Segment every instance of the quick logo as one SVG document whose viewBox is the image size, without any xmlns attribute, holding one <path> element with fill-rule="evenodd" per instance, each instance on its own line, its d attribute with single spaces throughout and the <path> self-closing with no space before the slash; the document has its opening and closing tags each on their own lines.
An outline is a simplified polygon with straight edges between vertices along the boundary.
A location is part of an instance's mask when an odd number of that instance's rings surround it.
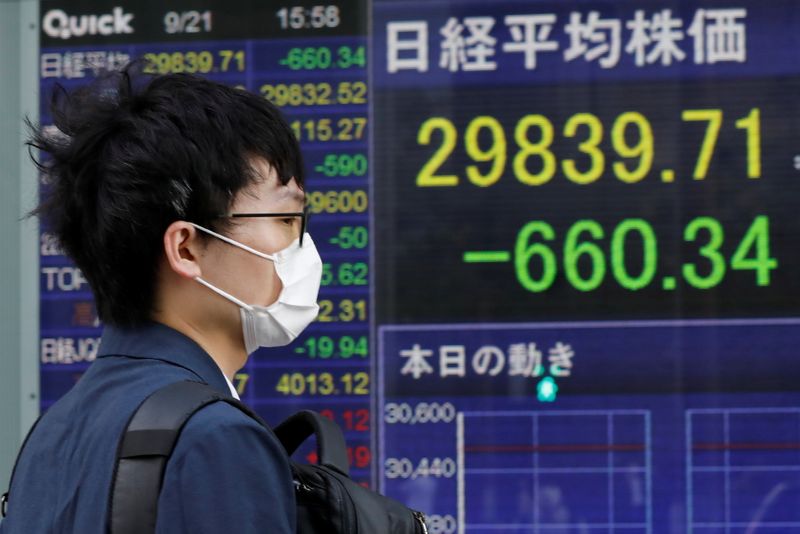
<svg viewBox="0 0 800 534">
<path fill-rule="evenodd" d="M 42 22 L 42 26 L 45 34 L 53 38 L 67 39 L 89 35 L 100 35 L 129 34 L 134 32 L 131 22 L 135 16 L 131 13 L 125 13 L 122 7 L 114 7 L 110 14 L 94 15 L 69 15 L 61 9 L 54 9 L 45 13 Z"/>
</svg>

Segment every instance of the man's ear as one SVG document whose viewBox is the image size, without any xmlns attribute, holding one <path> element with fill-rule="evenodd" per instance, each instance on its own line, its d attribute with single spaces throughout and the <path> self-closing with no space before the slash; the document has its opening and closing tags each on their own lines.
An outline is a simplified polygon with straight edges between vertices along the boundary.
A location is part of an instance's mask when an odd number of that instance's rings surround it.
<svg viewBox="0 0 800 534">
<path fill-rule="evenodd" d="M 184 221 L 174 221 L 165 231 L 163 238 L 165 256 L 168 264 L 173 271 L 180 276 L 193 279 L 203 275 L 198 260 L 204 246 L 198 231 L 193 225 Z"/>
</svg>

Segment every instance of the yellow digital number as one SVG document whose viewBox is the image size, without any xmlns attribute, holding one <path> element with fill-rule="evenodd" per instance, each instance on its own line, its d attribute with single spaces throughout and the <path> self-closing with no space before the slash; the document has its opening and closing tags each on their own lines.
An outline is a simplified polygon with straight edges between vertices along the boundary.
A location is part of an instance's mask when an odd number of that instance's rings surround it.
<svg viewBox="0 0 800 534">
<path fill-rule="evenodd" d="M 193 52 L 187 52 L 186 57 L 189 66 L 186 71 L 195 73 L 197 72 L 205 74 L 213 71 L 214 61 L 213 55 L 208 51 L 202 51 L 197 53 Z"/>
<path fill-rule="evenodd" d="M 310 131 L 309 140 L 314 141 L 330 141 L 334 135 L 331 123 L 332 123 L 331 119 L 323 118 L 316 122 L 312 120 L 307 122 L 307 131 Z"/>
<path fill-rule="evenodd" d="M 168 74 L 172 72 L 172 68 L 169 54 L 165 53 L 146 53 L 144 56 L 147 63 L 145 70 L 146 73 L 157 74 Z"/>
<path fill-rule="evenodd" d="M 172 64 L 172 72 L 179 73 L 183 72 L 187 72 L 186 57 L 183 53 L 176 52 L 171 54 L 170 60 Z"/>
<path fill-rule="evenodd" d="M 525 115 L 516 125 L 514 137 L 516 142 L 520 149 L 515 156 L 513 162 L 513 167 L 516 178 L 523 184 L 533 186 L 539 186 L 551 181 L 556 169 L 556 158 L 550 149 L 554 136 L 554 129 L 552 123 L 544 116 L 539 114 Z M 528 159 L 537 155 L 542 161 L 542 169 L 537 173 L 533 173 L 528 170 L 527 165 Z M 528 136 L 528 131 L 533 127 L 538 128 L 541 136 L 537 142 L 531 142 Z"/>
<path fill-rule="evenodd" d="M 337 123 L 338 132 L 337 135 L 337 140 L 342 141 L 361 140 L 363 137 L 367 119 L 364 117 L 354 117 L 352 118 L 342 118 Z"/>
<path fill-rule="evenodd" d="M 281 376 L 277 384 L 275 390 L 286 395 L 293 395 L 302 394 L 305 388 L 305 380 L 297 381 L 297 373 L 291 374 L 286 373 Z M 295 393 L 299 391 L 301 393 Z"/>
<path fill-rule="evenodd" d="M 353 119 L 355 126 L 355 133 L 356 139 L 361 139 L 363 138 L 367 123 L 367 117 L 357 117 Z"/>
<path fill-rule="evenodd" d="M 145 62 L 145 66 L 144 64 L 143 72 L 147 74 L 155 74 L 158 72 L 154 54 L 150 53 L 146 53 L 143 55 Z"/>
<path fill-rule="evenodd" d="M 416 183 L 420 187 L 433 187 L 454 186 L 458 185 L 458 175 L 437 175 L 436 173 L 442 165 L 448 158 L 455 148 L 457 140 L 457 130 L 451 121 L 442 117 L 432 117 L 424 122 L 420 127 L 417 138 L 417 144 L 426 146 L 430 144 L 434 131 L 442 131 L 442 143 L 419 172 Z"/>
<path fill-rule="evenodd" d="M 358 104 L 366 104 L 367 85 L 363 82 L 342 82 L 337 85 L 335 100 L 331 98 L 334 92 L 332 84 L 324 83 L 286 84 L 265 84 L 260 87 L 260 93 L 263 97 L 279 107 L 288 106 L 323 106 L 335 104 L 353 105 Z M 345 127 L 350 130 L 357 128 L 361 129 L 366 124 L 360 125 L 359 118 L 345 120 L 353 122 Z"/>
<path fill-rule="evenodd" d="M 760 112 L 759 108 L 753 108 L 747 116 L 736 121 L 736 128 L 747 130 L 747 177 L 753 179 L 757 179 L 761 177 L 761 142 L 760 119 Z"/>
<path fill-rule="evenodd" d="M 331 214 L 336 213 L 363 213 L 367 211 L 368 207 L 368 196 L 366 190 L 356 190 L 354 191 L 313 191 L 307 194 L 307 200 L 312 214 L 327 213 Z"/>
<path fill-rule="evenodd" d="M 332 322 L 336 320 L 333 316 L 334 303 L 330 300 L 320 300 L 318 303 L 319 307 L 319 311 L 316 320 L 320 322 Z"/>
<path fill-rule="evenodd" d="M 597 147 L 603 138 L 603 125 L 595 115 L 588 113 L 579 113 L 570 117 L 564 125 L 564 136 L 570 138 L 575 137 L 580 126 L 588 127 L 588 138 L 578 145 L 578 150 L 589 156 L 590 160 L 590 167 L 582 173 L 578 168 L 574 160 L 565 158 L 562 162 L 562 168 L 565 175 L 570 181 L 582 185 L 587 185 L 597 180 L 602 175 L 605 165 L 605 154 Z"/>
<path fill-rule="evenodd" d="M 184 52 L 178 52 L 144 53 L 146 63 L 145 72 L 153 74 L 188 73 L 199 73 L 206 74 L 212 72 L 215 66 L 214 55 L 209 51 L 188 51 Z M 244 51 L 223 50 L 218 53 L 223 62 L 220 68 L 222 72 L 229 71 L 231 60 L 235 60 L 240 71 L 244 70 Z"/>
<path fill-rule="evenodd" d="M 330 104 L 329 98 L 331 91 L 330 85 L 325 83 L 316 84 L 312 83 L 304 84 L 265 84 L 261 86 L 260 92 L 263 97 L 279 107 L 288 106 L 315 105 L 325 105 Z"/>
<path fill-rule="evenodd" d="M 241 72 L 245 70 L 245 54 L 244 50 L 240 50 L 236 51 L 232 50 L 220 50 L 219 55 L 222 60 L 220 67 L 220 71 L 227 72 L 231 70 L 231 63 L 234 62 L 236 69 Z"/>
<path fill-rule="evenodd" d="M 367 301 L 362 299 L 358 300 L 344 299 L 335 304 L 332 300 L 325 299 L 318 302 L 320 309 L 317 317 L 317 321 L 322 322 L 335 322 L 340 321 L 344 322 L 363 321 L 367 319 Z"/>
<path fill-rule="evenodd" d="M 246 386 L 250 379 L 250 375 L 247 373 L 238 373 L 234 375 L 234 380 L 235 388 L 237 392 L 240 396 L 244 394 Z"/>
<path fill-rule="evenodd" d="M 331 395 L 340 393 L 336 386 L 336 381 L 333 374 L 328 372 L 306 374 L 299 372 L 285 373 L 280 376 L 275 387 L 276 391 L 287 396 L 318 395 Z M 345 373 L 339 379 L 342 389 L 341 393 L 349 395 L 369 395 L 369 374 L 365 372 Z"/>
<path fill-rule="evenodd" d="M 654 143 L 652 129 L 647 119 L 641 114 L 637 112 L 625 112 L 618 116 L 613 125 L 611 134 L 613 149 L 623 158 L 639 158 L 638 165 L 630 170 L 623 161 L 613 162 L 612 167 L 617 179 L 627 183 L 635 183 L 643 179 L 650 172 L 654 155 Z M 629 124 L 635 126 L 638 131 L 638 142 L 632 145 L 627 144 L 626 136 Z"/>
<path fill-rule="evenodd" d="M 298 120 L 292 122 L 291 126 L 298 140 L 311 142 L 318 141 L 324 142 L 334 139 L 334 131 L 332 125 L 332 120 L 329 118 L 322 118 L 322 119 L 302 121 Z"/>
<path fill-rule="evenodd" d="M 316 84 L 308 83 L 304 85 L 305 95 L 304 103 L 307 105 L 330 105 L 331 103 L 330 96 L 332 92 L 331 84 L 325 83 Z"/>
<path fill-rule="evenodd" d="M 190 51 L 185 53 L 184 59 L 186 64 L 185 67 L 185 71 L 189 73 L 194 73 L 198 72 L 198 57 L 196 52 Z"/>
<path fill-rule="evenodd" d="M 355 81 L 357 82 L 342 82 L 337 85 L 337 102 L 340 104 L 366 104 L 366 100 L 367 86 L 365 82 Z"/>
<path fill-rule="evenodd" d="M 488 173 L 483 175 L 476 165 L 467 166 L 466 171 L 468 179 L 474 184 L 480 187 L 489 187 L 498 181 L 502 175 L 505 168 L 507 149 L 506 137 L 502 127 L 498 120 L 490 116 L 478 116 L 470 122 L 465 132 L 465 148 L 467 153 L 474 161 L 481 162 L 493 161 Z M 479 139 L 482 129 L 487 129 L 491 136 L 491 143 L 488 150 L 481 149 Z"/>
<path fill-rule="evenodd" d="M 298 84 L 282 85 L 277 86 L 283 91 L 282 99 L 284 103 L 293 106 L 301 106 L 304 102 L 304 88 Z M 311 95 L 312 99 L 315 96 L 315 92 Z"/>
<path fill-rule="evenodd" d="M 335 390 L 335 386 L 333 376 L 331 373 L 321 373 L 318 377 L 318 381 L 317 390 L 319 394 L 324 395 L 328 395 L 333 394 Z"/>
<path fill-rule="evenodd" d="M 354 301 L 349 299 L 345 299 L 339 302 L 340 313 L 339 314 L 339 320 L 346 322 L 350 322 L 355 320 L 362 321 L 366 320 L 366 300 L 360 300 Z"/>
<path fill-rule="evenodd" d="M 356 373 L 345 373 L 340 379 L 344 387 L 344 393 L 352 395 L 369 395 L 369 374 L 365 372 L 358 372 Z"/>
<path fill-rule="evenodd" d="M 705 121 L 708 123 L 695 168 L 693 174 L 694 180 L 701 180 L 706 177 L 709 165 L 715 148 L 722 122 L 723 116 L 722 110 L 716 109 L 699 109 L 697 110 L 684 110 L 682 114 L 682 120 L 687 122 L 698 121 Z"/>
</svg>

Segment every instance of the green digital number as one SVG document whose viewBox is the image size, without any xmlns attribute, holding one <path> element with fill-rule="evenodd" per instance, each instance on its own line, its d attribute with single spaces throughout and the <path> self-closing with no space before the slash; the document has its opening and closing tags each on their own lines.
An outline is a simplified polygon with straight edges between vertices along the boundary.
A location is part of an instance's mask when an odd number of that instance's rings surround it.
<svg viewBox="0 0 800 534">
<path fill-rule="evenodd" d="M 338 58 L 337 63 L 338 67 L 343 68 L 349 68 L 354 66 L 361 67 L 366 67 L 366 51 L 364 46 L 357 47 L 354 49 L 347 46 L 342 46 L 337 49 L 337 54 Z"/>
<path fill-rule="evenodd" d="M 586 232 L 593 239 L 600 239 L 604 237 L 604 232 L 600 224 L 593 220 L 580 220 L 571 226 L 567 234 L 564 245 L 564 266 L 565 274 L 572 286 L 581 291 L 590 291 L 595 289 L 603 282 L 606 272 L 605 256 L 602 250 L 597 244 L 587 241 L 579 242 L 580 235 Z M 581 276 L 578 266 L 582 256 L 587 257 L 591 263 L 590 275 L 586 279 Z"/>
<path fill-rule="evenodd" d="M 368 342 L 366 336 L 361 336 L 357 338 L 350 336 L 344 336 L 340 338 L 338 345 L 340 357 L 344 359 L 348 359 L 354 356 L 358 356 L 362 358 L 366 358 L 368 354 Z"/>
<path fill-rule="evenodd" d="M 323 163 L 314 168 L 319 172 L 328 177 L 336 177 L 365 176 L 367 172 L 367 159 L 365 155 L 361 154 L 326 154 L 323 160 Z"/>
<path fill-rule="evenodd" d="M 343 336 L 336 340 L 329 336 L 319 336 L 317 337 L 310 337 L 303 342 L 303 344 L 295 348 L 295 352 L 306 354 L 309 358 L 316 359 L 330 359 L 338 356 L 340 359 L 349 359 L 355 356 L 366 358 L 368 355 L 368 342 L 366 336 Z"/>
<path fill-rule="evenodd" d="M 705 276 L 700 275 L 698 269 L 694 264 L 688 263 L 683 265 L 682 270 L 684 278 L 690 285 L 699 289 L 708 289 L 716 286 L 723 280 L 726 270 L 726 260 L 719 250 L 724 241 L 724 231 L 721 225 L 717 220 L 710 217 L 698 217 L 689 223 L 684 232 L 684 241 L 693 242 L 698 239 L 698 235 L 702 230 L 708 234 L 708 242 L 698 250 L 699 254 L 708 260 L 710 267 L 709 273 Z"/>
<path fill-rule="evenodd" d="M 533 292 L 541 292 L 550 288 L 555 279 L 557 271 L 557 264 L 556 257 L 551 248 L 542 243 L 528 244 L 532 236 L 539 234 L 547 241 L 551 241 L 556 237 L 552 226 L 542 221 L 531 221 L 524 226 L 518 234 L 515 246 L 514 262 L 516 275 L 521 285 L 527 290 Z M 531 275 L 530 268 L 531 260 L 537 256 L 541 259 L 542 273 L 537 280 Z"/>
<path fill-rule="evenodd" d="M 329 240 L 330 243 L 336 245 L 340 248 L 345 250 L 354 249 L 363 249 L 367 247 L 369 239 L 368 238 L 368 229 L 364 226 L 342 226 L 339 231 L 338 234 Z"/>
<path fill-rule="evenodd" d="M 346 286 L 360 286 L 367 285 L 368 266 L 366 262 L 345 262 L 338 265 L 334 268 L 333 264 L 326 262 L 323 265 L 321 280 L 321 286 L 337 285 Z"/>
<path fill-rule="evenodd" d="M 331 284 L 333 280 L 332 265 L 329 263 L 323 263 L 323 266 L 321 278 L 321 282 L 320 282 L 322 286 L 327 286 Z"/>
<path fill-rule="evenodd" d="M 287 65 L 292 70 L 305 70 L 326 69 L 330 67 L 332 63 L 332 54 L 330 48 L 324 47 L 313 47 L 297 48 L 289 49 L 287 56 L 279 62 L 283 65 Z"/>
<path fill-rule="evenodd" d="M 525 290 L 536 293 L 548 291 L 558 275 L 559 261 L 563 267 L 565 280 L 576 290 L 586 293 L 595 290 L 605 282 L 609 265 L 614 278 L 621 287 L 631 291 L 636 291 L 651 286 L 658 272 L 659 241 L 651 223 L 643 219 L 632 218 L 623 220 L 612 229 L 609 250 L 603 242 L 606 231 L 598 221 L 590 219 L 577 220 L 567 229 L 562 250 L 552 244 L 557 237 L 552 225 L 544 221 L 531 221 L 524 225 L 516 237 L 513 259 L 516 278 Z M 681 266 L 683 278 L 690 287 L 703 290 L 714 288 L 724 281 L 728 268 L 737 271 L 754 271 L 756 284 L 762 287 L 770 285 L 771 271 L 778 268 L 778 260 L 770 255 L 769 217 L 760 214 L 753 220 L 729 260 L 722 249 L 725 242 L 725 231 L 721 222 L 713 217 L 703 216 L 691 220 L 684 229 L 683 242 L 696 244 L 699 260 L 685 263 Z M 664 277 L 664 289 L 675 289 L 673 276 Z M 637 243 L 641 243 L 641 261 L 631 261 L 634 254 L 639 255 Z"/>
<path fill-rule="evenodd" d="M 621 286 L 630 290 L 639 290 L 650 284 L 655 276 L 657 268 L 657 239 L 651 224 L 641 219 L 626 219 L 617 226 L 612 236 L 611 247 L 611 266 L 614 277 Z M 639 234 L 643 245 L 643 265 L 642 272 L 637 276 L 632 276 L 627 269 L 625 252 L 626 248 L 627 237 L 630 232 L 635 232 Z"/>
<path fill-rule="evenodd" d="M 769 232 L 769 218 L 762 215 L 756 217 L 731 258 L 731 269 L 736 270 L 754 270 L 756 274 L 756 282 L 758 286 L 768 286 L 770 282 L 770 271 L 777 268 L 778 264 L 776 259 L 770 257 Z"/>
</svg>

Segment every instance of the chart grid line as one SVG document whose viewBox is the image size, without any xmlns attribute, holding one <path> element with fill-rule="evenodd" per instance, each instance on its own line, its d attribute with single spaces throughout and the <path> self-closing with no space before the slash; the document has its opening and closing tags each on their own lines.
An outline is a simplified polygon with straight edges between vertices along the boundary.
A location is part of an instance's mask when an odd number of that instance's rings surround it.
<svg viewBox="0 0 800 534">
<path fill-rule="evenodd" d="M 465 506 L 465 474 L 464 441 L 464 417 L 463 413 L 457 413 L 456 418 L 456 442 L 457 464 L 457 516 L 458 534 L 464 534 L 466 529 Z"/>
<path fill-rule="evenodd" d="M 650 414 L 648 410 L 592 410 L 498 411 L 478 410 L 458 412 L 456 416 L 456 430 L 458 477 L 457 482 L 458 534 L 473 531 L 500 531 L 525 530 L 529 532 L 540 533 L 573 527 L 611 532 L 631 529 L 652 533 L 652 492 Z M 530 475 L 533 492 L 528 518 L 532 521 L 515 523 L 495 522 L 478 519 L 473 524 L 467 521 L 466 508 L 472 509 L 469 500 L 477 498 L 470 484 L 471 477 L 503 475 Z M 558 519 L 554 515 L 543 516 L 540 475 L 591 475 L 581 487 L 585 489 L 595 487 L 605 494 L 605 512 L 579 523 L 547 522 Z M 521 418 L 531 421 L 530 433 L 532 444 L 485 442 L 487 423 L 482 422 L 484 418 L 496 423 L 498 419 Z M 543 424 L 556 424 L 593 425 L 606 437 L 599 443 L 588 443 L 583 439 L 576 442 L 554 443 L 551 439 L 559 433 L 544 433 L 552 438 L 542 444 Z M 633 515 L 622 514 L 626 521 L 618 521 L 617 508 L 627 501 L 618 502 L 616 484 L 620 473 L 641 475 L 645 487 L 643 493 L 645 503 L 633 497 L 628 501 L 635 511 Z M 497 451 L 515 454 L 513 462 L 523 462 L 527 453 L 529 466 L 492 465 L 479 467 L 482 458 Z M 542 466 L 542 454 L 577 454 L 575 466 Z M 617 466 L 617 453 L 641 454 L 638 465 Z M 566 479 L 555 478 L 547 483 L 559 491 Z M 617 419 L 623 416 L 635 416 L 629 420 Z M 479 435 L 479 443 L 469 443 Z M 601 464 L 597 466 L 589 465 L 599 460 Z M 513 419 L 508 424 L 519 426 Z"/>
<path fill-rule="evenodd" d="M 730 420 L 729 413 L 725 412 L 723 416 L 724 441 L 725 443 L 724 457 L 725 471 L 724 475 L 725 479 L 724 502 L 725 518 L 726 526 L 725 528 L 726 534 L 730 534 L 730 504 L 731 498 L 730 475 Z"/>
<path fill-rule="evenodd" d="M 691 453 L 692 435 L 692 423 L 691 425 L 692 410 L 686 412 L 684 419 L 686 428 L 685 435 L 685 442 L 686 470 L 685 474 L 687 490 L 686 495 L 686 508 L 687 534 L 693 534 L 693 487 L 693 457 Z"/>
<path fill-rule="evenodd" d="M 646 482 L 646 514 L 647 534 L 652 534 L 653 528 L 653 503 L 652 490 L 653 486 L 652 481 L 652 427 L 651 414 L 648 410 L 644 415 L 645 419 L 645 441 L 646 445 L 645 454 L 645 460 L 646 470 L 645 474 Z"/>
<path fill-rule="evenodd" d="M 775 489 L 795 484 L 800 470 L 800 455 L 794 453 L 800 450 L 800 408 L 768 408 L 691 409 L 685 411 L 686 441 L 687 532 L 692 533 L 704 529 L 716 529 L 727 534 L 742 528 L 762 530 L 796 528 L 800 527 L 800 511 L 790 511 L 787 518 L 785 507 L 781 515 L 770 521 L 770 507 L 776 499 Z M 747 496 L 733 480 L 738 475 L 767 475 L 773 490 L 762 501 L 752 504 L 749 516 L 742 517 L 743 503 Z M 700 506 L 701 499 L 714 498 L 714 484 L 722 484 L 721 506 Z M 712 489 L 700 494 L 696 479 L 710 485 Z M 794 435 L 787 438 L 785 432 L 790 427 L 795 429 Z M 697 517 L 696 510 L 705 510 L 702 517 Z M 770 452 L 780 451 L 784 455 L 776 457 Z M 704 460 L 697 460 L 697 454 L 705 454 Z M 715 439 L 704 438 L 709 435 L 719 437 Z M 714 434 L 715 424 L 718 434 Z M 702 428 L 703 434 L 696 432 Z"/>
<path fill-rule="evenodd" d="M 539 461 L 539 450 L 533 452 L 533 463 L 534 467 L 533 478 L 533 488 L 534 504 L 533 508 L 534 516 L 534 534 L 538 534 L 540 531 L 540 509 L 541 505 L 539 479 L 540 470 Z M 533 443 L 539 443 L 539 435 L 538 431 L 539 425 L 539 420 L 538 415 L 533 417 L 532 428 L 532 433 Z"/>
<path fill-rule="evenodd" d="M 614 460 L 612 444 L 614 443 L 613 418 L 613 414 L 607 414 L 606 418 L 608 451 L 607 453 L 608 469 L 608 492 L 609 522 L 612 526 L 610 528 L 610 532 L 613 532 L 614 518 Z"/>
</svg>

